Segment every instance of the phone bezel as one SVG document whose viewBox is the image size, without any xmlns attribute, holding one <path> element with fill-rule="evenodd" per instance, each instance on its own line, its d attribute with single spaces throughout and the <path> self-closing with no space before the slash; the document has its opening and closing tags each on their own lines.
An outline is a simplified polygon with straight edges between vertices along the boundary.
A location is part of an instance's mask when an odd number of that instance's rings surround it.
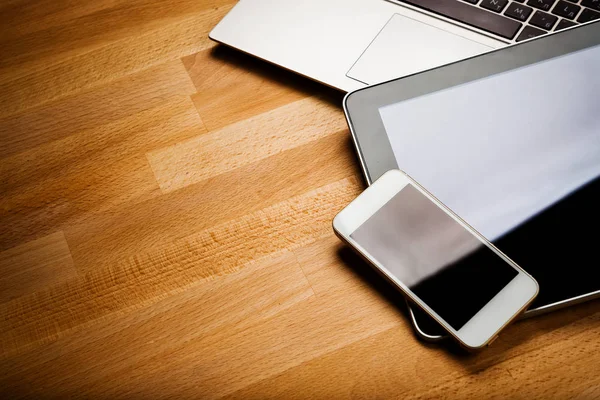
<svg viewBox="0 0 600 400">
<path fill-rule="evenodd" d="M 539 288 L 535 279 L 528 274 L 494 246 L 473 228 L 450 210 L 424 188 L 406 174 L 398 170 L 390 170 L 368 188 L 336 216 L 333 221 L 333 227 L 337 235 L 350 245 L 386 278 L 436 321 L 463 346 L 470 349 L 478 349 L 485 346 L 498 335 L 501 330 L 524 310 L 537 295 Z M 450 216 L 465 229 L 475 236 L 481 243 L 487 246 L 518 272 L 517 276 L 507 285 L 460 329 L 456 330 L 392 274 L 359 244 L 350 237 L 353 232 L 407 185 L 412 185 L 430 200 Z"/>
</svg>

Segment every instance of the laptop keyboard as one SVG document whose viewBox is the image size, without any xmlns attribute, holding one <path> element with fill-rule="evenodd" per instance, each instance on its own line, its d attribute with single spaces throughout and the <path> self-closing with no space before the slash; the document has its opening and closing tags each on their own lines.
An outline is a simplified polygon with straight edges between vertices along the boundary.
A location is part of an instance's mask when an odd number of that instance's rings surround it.
<svg viewBox="0 0 600 400">
<path fill-rule="evenodd" d="M 395 0 L 401 3 L 406 3 L 474 27 L 509 40 L 513 40 L 517 42 L 539 36 L 549 32 L 561 30 L 578 24 L 600 19 L 600 0 Z"/>
</svg>

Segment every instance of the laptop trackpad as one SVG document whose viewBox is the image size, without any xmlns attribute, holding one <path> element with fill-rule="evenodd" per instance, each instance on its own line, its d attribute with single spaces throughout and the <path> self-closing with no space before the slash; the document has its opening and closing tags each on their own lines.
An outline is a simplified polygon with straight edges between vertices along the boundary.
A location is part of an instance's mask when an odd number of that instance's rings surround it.
<svg viewBox="0 0 600 400">
<path fill-rule="evenodd" d="M 348 72 L 347 76 L 367 84 L 373 84 L 422 71 L 492 50 L 493 48 L 444 30 L 401 15 L 395 14 L 388 22 L 369 46 Z"/>
</svg>

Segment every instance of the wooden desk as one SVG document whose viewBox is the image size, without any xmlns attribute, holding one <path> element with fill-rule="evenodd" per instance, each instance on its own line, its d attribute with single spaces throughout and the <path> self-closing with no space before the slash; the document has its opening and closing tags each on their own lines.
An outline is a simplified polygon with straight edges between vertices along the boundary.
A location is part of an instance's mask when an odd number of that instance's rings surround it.
<svg viewBox="0 0 600 400">
<path fill-rule="evenodd" d="M 598 301 L 513 325 L 488 349 L 475 356 L 417 342 L 403 313 L 402 301 L 336 240 L 331 229 L 331 217 L 364 188 L 340 106 L 341 94 L 210 42 L 206 34 L 233 5 L 232 0 L 94 0 L 5 0 L 0 7 L 0 388 L 1 398 L 223 398 L 440 398 L 591 398 L 600 396 L 600 310 Z"/>
</svg>

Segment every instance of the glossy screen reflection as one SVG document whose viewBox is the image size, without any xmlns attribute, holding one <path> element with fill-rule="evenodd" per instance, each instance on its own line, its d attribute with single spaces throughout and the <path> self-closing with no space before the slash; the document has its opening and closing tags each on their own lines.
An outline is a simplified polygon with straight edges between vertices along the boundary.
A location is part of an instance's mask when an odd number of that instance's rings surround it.
<svg viewBox="0 0 600 400">
<path fill-rule="evenodd" d="M 600 270 L 597 265 L 596 231 L 600 225 L 600 108 L 598 100 L 600 91 L 600 45 L 381 108 L 380 113 L 399 167 L 426 188 L 535 278 L 540 286 L 540 292 L 533 304 L 533 308 L 600 291 Z"/>
<path fill-rule="evenodd" d="M 418 190 L 409 184 L 405 187 L 355 231 L 350 236 L 393 275 L 413 292 L 457 331 L 480 310 L 516 276 L 518 272 Z"/>
</svg>

